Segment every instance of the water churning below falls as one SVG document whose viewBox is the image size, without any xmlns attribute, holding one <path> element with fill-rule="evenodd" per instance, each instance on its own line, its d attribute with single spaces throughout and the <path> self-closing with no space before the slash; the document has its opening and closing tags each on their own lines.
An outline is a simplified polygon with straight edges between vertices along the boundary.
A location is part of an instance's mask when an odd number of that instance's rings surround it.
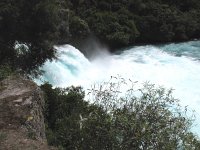
<svg viewBox="0 0 200 150">
<path fill-rule="evenodd" d="M 136 46 L 125 50 L 116 54 L 110 54 L 105 51 L 103 51 L 89 61 L 79 50 L 69 45 L 65 45 L 56 47 L 58 52 L 58 60 L 51 62 L 46 62 L 42 68 L 47 72 L 41 77 L 41 81 L 47 81 L 55 86 L 64 87 L 72 85 L 80 85 L 86 88 L 95 83 L 107 80 L 112 76 L 120 75 L 124 78 L 131 79 L 141 83 L 148 81 L 151 83 L 174 89 L 174 97 L 180 99 L 180 103 L 184 106 L 188 105 L 190 109 L 195 109 L 197 121 L 194 123 L 198 125 L 192 130 L 200 135 L 200 41 L 191 41 L 188 42 L 176 44 L 156 45 Z"/>
</svg>

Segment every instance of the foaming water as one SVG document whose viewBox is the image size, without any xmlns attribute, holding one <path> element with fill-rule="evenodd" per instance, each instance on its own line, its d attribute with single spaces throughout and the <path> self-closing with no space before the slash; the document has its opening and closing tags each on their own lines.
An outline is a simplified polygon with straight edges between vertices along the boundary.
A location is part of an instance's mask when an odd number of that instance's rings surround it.
<svg viewBox="0 0 200 150">
<path fill-rule="evenodd" d="M 125 78 L 141 82 L 149 81 L 154 84 L 163 86 L 167 88 L 174 88 L 174 96 L 179 99 L 180 99 L 180 103 L 184 106 L 189 105 L 189 109 L 193 109 L 197 112 L 196 114 L 197 118 L 197 122 L 194 122 L 198 125 L 193 130 L 200 135 L 200 115 L 199 117 L 200 111 L 200 60 L 200 41 L 192 41 L 190 42 L 175 44 L 171 44 L 159 46 L 150 46 L 152 45 L 134 47 L 124 51 L 119 54 L 115 54 L 103 53 L 95 57 L 90 61 L 86 58 L 84 56 L 80 51 L 69 45 L 59 46 L 61 47 L 56 47 L 58 51 L 58 60 L 51 62 L 46 62 L 43 68 L 46 72 L 41 78 L 42 81 L 47 81 L 55 86 L 64 87 L 72 85 L 80 85 L 86 88 L 90 87 L 92 84 L 103 81 L 108 80 L 111 76 L 115 76 L 119 75 Z"/>
</svg>

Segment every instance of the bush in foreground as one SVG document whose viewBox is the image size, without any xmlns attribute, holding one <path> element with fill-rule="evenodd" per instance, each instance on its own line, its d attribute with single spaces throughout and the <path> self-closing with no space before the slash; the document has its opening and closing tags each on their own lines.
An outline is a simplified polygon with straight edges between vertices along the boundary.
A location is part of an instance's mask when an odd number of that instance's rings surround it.
<svg viewBox="0 0 200 150">
<path fill-rule="evenodd" d="M 91 102 L 89 103 L 84 100 L 85 95 L 83 91 L 80 87 L 70 87 L 66 89 L 52 89 L 51 85 L 47 84 L 41 86 L 46 95 L 46 109 L 47 137 L 50 144 L 63 147 L 65 149 L 89 149 L 93 150 L 112 149 L 118 150 L 143 149 L 188 149 L 188 150 L 200 148 L 200 142 L 194 134 L 189 131 L 192 124 L 192 119 L 187 116 L 187 109 L 182 109 L 179 105 L 177 100 L 172 97 L 172 90 L 166 90 L 163 88 L 156 88 L 154 85 L 146 84 L 139 88 L 134 87 L 134 82 L 129 82 L 131 88 L 127 89 L 122 96 L 121 91 L 127 83 L 122 78 L 116 82 L 108 82 L 90 89 L 87 98 Z"/>
</svg>

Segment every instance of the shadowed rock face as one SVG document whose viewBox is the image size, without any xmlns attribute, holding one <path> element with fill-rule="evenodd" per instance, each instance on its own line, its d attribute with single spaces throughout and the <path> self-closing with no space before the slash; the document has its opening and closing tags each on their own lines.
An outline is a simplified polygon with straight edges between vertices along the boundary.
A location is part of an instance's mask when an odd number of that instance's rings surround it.
<svg viewBox="0 0 200 150">
<path fill-rule="evenodd" d="M 49 149 L 47 145 L 45 134 L 44 116 L 43 115 L 44 101 L 42 92 L 38 86 L 34 83 L 32 81 L 26 80 L 21 77 L 10 77 L 0 82 L 0 149 L 10 149 L 8 150 L 17 149 L 23 150 L 36 149 Z"/>
</svg>

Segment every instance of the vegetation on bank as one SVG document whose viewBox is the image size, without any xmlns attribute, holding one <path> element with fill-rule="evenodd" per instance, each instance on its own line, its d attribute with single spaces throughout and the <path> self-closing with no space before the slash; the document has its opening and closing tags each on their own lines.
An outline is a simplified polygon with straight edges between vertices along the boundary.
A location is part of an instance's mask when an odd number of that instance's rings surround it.
<svg viewBox="0 0 200 150">
<path fill-rule="evenodd" d="M 171 90 L 166 90 L 163 88 L 157 88 L 153 85 L 149 84 L 145 84 L 142 88 L 138 89 L 133 87 L 127 90 L 125 96 L 120 97 L 120 86 L 126 85 L 124 80 L 117 80 L 117 81 L 105 83 L 99 86 L 94 87 L 88 91 L 87 99 L 93 103 L 87 103 L 84 99 L 86 93 L 79 87 L 70 87 L 65 89 L 57 88 L 53 89 L 51 85 L 47 83 L 41 86 L 42 89 L 45 93 L 46 108 L 44 113 L 45 115 L 47 128 L 46 133 L 49 144 L 65 149 L 93 150 L 112 149 L 116 150 L 145 149 L 162 149 L 167 150 L 173 149 L 198 150 L 200 147 L 200 141 L 194 134 L 189 131 L 192 124 L 192 120 L 191 116 L 188 116 L 187 107 L 183 110 L 179 105 L 177 100 L 173 98 Z"/>
<path fill-rule="evenodd" d="M 66 6 L 70 11 L 71 13 L 69 17 L 70 21 L 70 27 L 74 29 L 70 31 L 73 37 L 85 37 L 91 33 L 98 37 L 105 43 L 112 48 L 118 48 L 123 46 L 132 45 L 136 43 L 149 43 L 162 42 L 179 41 L 183 41 L 191 39 L 200 37 L 200 4 L 199 0 L 152 0 L 148 1 L 144 0 L 69 0 L 63 1 L 67 4 Z M 76 22 L 71 21 L 75 16 L 81 20 Z M 77 31 L 82 31 L 79 33 L 75 32 Z M 86 31 L 90 31 L 89 33 Z"/>
</svg>

